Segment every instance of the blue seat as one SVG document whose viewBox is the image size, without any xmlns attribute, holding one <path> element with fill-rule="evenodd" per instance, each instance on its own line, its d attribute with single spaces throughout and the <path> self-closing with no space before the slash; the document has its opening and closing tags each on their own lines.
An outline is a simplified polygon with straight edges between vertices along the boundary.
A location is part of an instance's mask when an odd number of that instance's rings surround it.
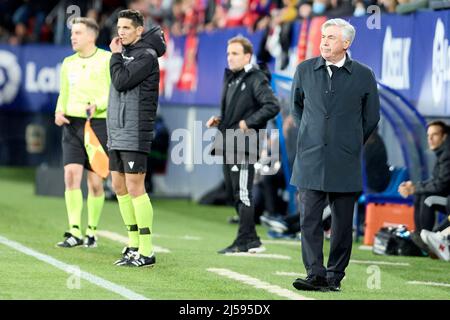
<svg viewBox="0 0 450 320">
<path fill-rule="evenodd" d="M 398 188 L 401 183 L 405 181 L 409 180 L 409 176 L 407 168 L 401 167 L 394 167 L 391 171 L 391 176 L 389 184 L 385 190 L 380 193 L 362 194 L 358 200 L 358 202 L 362 204 L 375 203 L 380 203 L 382 204 L 387 203 L 406 204 L 413 205 L 413 197 L 403 198 L 398 192 Z"/>
<path fill-rule="evenodd" d="M 358 202 L 360 204 L 366 205 L 370 203 L 374 203 L 383 204 L 387 203 L 404 204 L 413 205 L 413 197 L 411 196 L 405 199 L 398 192 L 398 188 L 401 183 L 405 181 L 409 180 L 409 176 L 407 168 L 401 167 L 392 167 L 391 170 L 391 176 L 389 184 L 383 192 L 379 193 L 364 193 L 359 197 Z M 362 218 L 355 214 L 353 223 L 356 231 L 355 240 L 357 240 L 363 233 L 360 227 L 360 219 Z"/>
</svg>

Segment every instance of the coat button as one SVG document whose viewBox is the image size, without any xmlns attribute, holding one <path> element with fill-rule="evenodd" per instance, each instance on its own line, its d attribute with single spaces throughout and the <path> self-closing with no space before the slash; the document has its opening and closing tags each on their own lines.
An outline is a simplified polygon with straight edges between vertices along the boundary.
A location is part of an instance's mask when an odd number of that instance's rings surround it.
<svg viewBox="0 0 450 320">
<path fill-rule="evenodd" d="M 326 115 L 325 118 L 326 119 L 328 120 L 330 118 L 329 115 Z"/>
<path fill-rule="evenodd" d="M 328 90 L 324 92 L 326 93 L 327 95 L 329 91 Z"/>
</svg>

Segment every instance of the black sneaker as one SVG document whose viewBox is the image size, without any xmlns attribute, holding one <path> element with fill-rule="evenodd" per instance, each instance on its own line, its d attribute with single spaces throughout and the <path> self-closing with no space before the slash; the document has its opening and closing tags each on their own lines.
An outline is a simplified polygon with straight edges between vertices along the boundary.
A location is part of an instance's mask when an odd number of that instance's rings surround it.
<svg viewBox="0 0 450 320">
<path fill-rule="evenodd" d="M 94 236 L 90 236 L 86 235 L 84 241 L 84 246 L 89 248 L 93 248 L 97 247 L 97 238 Z"/>
<path fill-rule="evenodd" d="M 293 283 L 293 285 L 297 290 L 310 291 L 329 291 L 329 285 L 326 278 L 325 277 L 315 276 L 307 276 L 306 279 L 297 278 Z"/>
<path fill-rule="evenodd" d="M 114 262 L 114 265 L 121 266 L 122 266 L 126 265 L 128 261 L 129 261 L 133 254 L 133 253 L 138 251 L 138 248 L 128 247 L 124 247 L 124 248 L 122 251 L 122 258 L 119 259 Z"/>
<path fill-rule="evenodd" d="M 70 248 L 82 245 L 83 243 L 83 241 L 79 238 L 74 236 L 70 233 L 69 232 L 65 232 L 64 234 L 65 240 L 57 243 L 56 246 L 59 247 L 66 248 Z"/>
<path fill-rule="evenodd" d="M 328 287 L 330 291 L 339 292 L 341 291 L 341 288 L 340 281 L 334 278 L 328 278 L 327 277 Z"/>
<path fill-rule="evenodd" d="M 133 267 L 152 267 L 156 263 L 156 259 L 154 253 L 150 256 L 144 256 L 140 254 L 137 251 L 132 253 L 130 259 L 127 261 L 126 266 Z"/>
</svg>

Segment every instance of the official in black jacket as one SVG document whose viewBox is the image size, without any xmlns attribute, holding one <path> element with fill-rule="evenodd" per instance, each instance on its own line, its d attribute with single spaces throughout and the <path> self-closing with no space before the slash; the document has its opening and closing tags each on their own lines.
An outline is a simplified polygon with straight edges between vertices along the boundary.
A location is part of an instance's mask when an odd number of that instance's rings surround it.
<svg viewBox="0 0 450 320">
<path fill-rule="evenodd" d="M 113 39 L 110 45 L 112 55 L 110 63 L 111 83 L 109 105 L 107 118 L 108 134 L 108 143 L 112 181 L 112 185 L 117 197 L 121 214 L 128 231 L 129 242 L 122 252 L 122 256 L 114 265 L 123 266 L 139 267 L 152 266 L 155 262 L 155 256 L 153 252 L 152 237 L 153 209 L 144 185 L 147 168 L 147 160 L 153 138 L 154 124 L 158 102 L 159 76 L 158 57 L 164 54 L 166 48 L 162 32 L 159 27 L 154 27 L 144 33 L 142 14 L 135 10 L 124 10 L 119 13 L 117 26 L 118 36 Z"/>
<path fill-rule="evenodd" d="M 427 197 L 432 195 L 445 197 L 450 195 L 450 142 L 448 138 L 447 139 L 449 130 L 447 125 L 441 121 L 433 121 L 428 124 L 427 129 L 427 137 L 429 148 L 436 154 L 436 162 L 433 169 L 432 175 L 429 180 L 414 183 L 411 181 L 404 182 L 400 185 L 398 190 L 401 195 L 405 197 L 411 195 L 415 195 L 414 204 L 415 208 L 414 210 L 415 232 L 419 234 L 422 229 L 428 230 L 432 230 L 435 223 L 435 214 L 434 209 L 425 205 L 424 201 Z"/>
<path fill-rule="evenodd" d="M 346 53 L 355 36 L 355 29 L 343 19 L 331 19 L 322 24 L 321 56 L 305 61 L 298 66 L 293 81 L 291 96 L 291 112 L 299 127 L 296 158 L 294 162 L 291 183 L 299 188 L 302 238 L 302 255 L 307 274 L 306 279 L 297 279 L 293 285 L 300 290 L 340 290 L 340 285 L 350 258 L 352 243 L 352 226 L 353 210 L 357 195 L 362 189 L 361 152 L 364 144 L 376 127 L 379 120 L 379 98 L 376 81 L 372 71 L 367 67 L 350 58 Z M 332 210 L 330 252 L 326 269 L 323 264 L 323 244 L 322 213 L 328 201 Z"/>
<path fill-rule="evenodd" d="M 217 252 L 223 254 L 241 252 L 261 252 L 265 250 L 256 232 L 254 218 L 254 205 L 252 195 L 254 172 L 254 164 L 257 160 L 259 152 L 259 130 L 265 128 L 268 120 L 274 117 L 280 110 L 278 102 L 270 86 L 268 76 L 257 67 L 250 64 L 253 51 L 252 43 L 244 37 L 236 37 L 228 40 L 227 57 L 229 68 L 225 72 L 220 117 L 212 116 L 207 123 L 208 127 L 217 126 L 219 130 L 212 153 L 216 155 L 223 155 L 224 159 L 223 170 L 227 190 L 233 198 L 236 210 L 239 215 L 239 229 L 235 240 L 230 246 Z"/>
</svg>

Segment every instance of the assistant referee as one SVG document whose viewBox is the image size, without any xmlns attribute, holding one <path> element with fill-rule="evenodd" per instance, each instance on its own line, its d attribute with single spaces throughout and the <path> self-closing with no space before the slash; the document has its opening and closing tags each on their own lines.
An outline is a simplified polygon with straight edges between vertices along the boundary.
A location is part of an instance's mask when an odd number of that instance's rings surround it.
<svg viewBox="0 0 450 320">
<path fill-rule="evenodd" d="M 88 192 L 87 204 L 88 212 L 88 225 L 84 242 L 85 247 L 97 247 L 95 234 L 105 199 L 102 178 L 91 170 L 84 144 L 84 127 L 88 113 L 91 117 L 91 125 L 105 151 L 107 150 L 106 111 L 108 103 L 110 81 L 109 64 L 111 53 L 96 47 L 95 43 L 100 29 L 94 19 L 86 18 L 74 18 L 71 33 L 71 44 L 75 54 L 65 58 L 61 67 L 60 84 L 60 92 L 55 113 L 55 124 L 63 127 L 62 143 L 65 189 L 65 199 L 69 223 L 69 231 L 64 234 L 65 240 L 57 243 L 57 246 L 67 248 L 83 245 L 81 226 L 81 216 L 83 205 L 83 196 L 80 188 L 84 168 L 88 170 L 87 178 Z"/>
</svg>

